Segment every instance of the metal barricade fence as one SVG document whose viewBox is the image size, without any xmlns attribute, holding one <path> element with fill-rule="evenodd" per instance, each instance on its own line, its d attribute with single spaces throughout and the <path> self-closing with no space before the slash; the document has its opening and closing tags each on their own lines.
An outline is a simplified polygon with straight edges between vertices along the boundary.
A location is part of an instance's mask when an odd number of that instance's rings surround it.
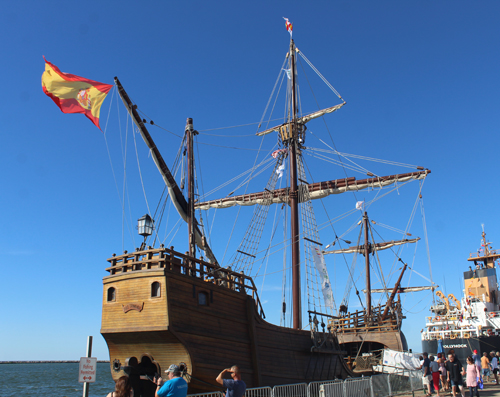
<svg viewBox="0 0 500 397">
<path fill-rule="evenodd" d="M 305 383 L 300 383 L 296 384 L 273 386 L 273 397 L 307 397 L 308 391 L 308 385 Z"/>
<path fill-rule="evenodd" d="M 270 387 L 261 387 L 257 388 L 252 388 L 246 389 L 245 396 L 246 397 L 273 397 L 273 389 Z"/>
<path fill-rule="evenodd" d="M 321 384 L 320 387 L 319 391 L 320 393 L 320 397 L 344 397 L 345 395 L 345 387 L 344 381 L 341 380 L 340 382 L 331 383 L 325 384 Z"/>
<path fill-rule="evenodd" d="M 374 375 L 370 377 L 354 378 L 310 382 L 309 384 L 303 383 L 274 386 L 273 388 L 269 387 L 250 388 L 246 390 L 244 397 L 357 397 L 381 397 L 394 396 L 400 394 L 408 394 L 414 391 L 423 390 L 422 375 L 422 371 L 411 371 L 405 370 L 398 373 Z M 220 392 L 212 392 L 208 393 L 191 394 L 187 397 L 224 397 L 224 393 Z"/>
<path fill-rule="evenodd" d="M 422 373 L 421 371 L 411 371 L 409 376 L 411 384 L 412 391 L 420 390 L 424 389 Z"/>
<path fill-rule="evenodd" d="M 372 391 L 373 397 L 384 397 L 392 395 L 390 387 L 389 378 L 388 374 L 380 374 L 371 376 Z"/>
<path fill-rule="evenodd" d="M 407 393 L 412 391 L 412 386 L 410 382 L 410 375 L 409 371 L 403 371 L 396 373 L 388 374 L 390 391 L 392 395 Z"/>
<path fill-rule="evenodd" d="M 319 397 L 320 393 L 320 386 L 323 385 L 337 383 L 343 383 L 343 379 L 334 379 L 336 380 L 316 381 L 310 382 L 308 385 L 308 393 L 307 397 Z"/>
<path fill-rule="evenodd" d="M 344 380 L 344 388 L 346 397 L 372 397 L 372 387 L 370 377 L 365 377 L 361 378 L 352 378 Z"/>
<path fill-rule="evenodd" d="M 224 397 L 224 393 L 220 392 L 209 392 L 207 393 L 190 394 L 189 396 L 192 397 Z"/>
</svg>

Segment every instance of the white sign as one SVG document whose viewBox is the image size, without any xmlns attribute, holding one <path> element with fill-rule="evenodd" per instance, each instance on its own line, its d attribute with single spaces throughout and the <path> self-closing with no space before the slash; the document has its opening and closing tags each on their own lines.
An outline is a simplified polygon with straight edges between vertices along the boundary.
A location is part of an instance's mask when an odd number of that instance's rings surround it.
<svg viewBox="0 0 500 397">
<path fill-rule="evenodd" d="M 97 358 L 83 357 L 80 359 L 79 370 L 79 383 L 88 382 L 95 382 L 96 374 L 96 370 Z"/>
</svg>

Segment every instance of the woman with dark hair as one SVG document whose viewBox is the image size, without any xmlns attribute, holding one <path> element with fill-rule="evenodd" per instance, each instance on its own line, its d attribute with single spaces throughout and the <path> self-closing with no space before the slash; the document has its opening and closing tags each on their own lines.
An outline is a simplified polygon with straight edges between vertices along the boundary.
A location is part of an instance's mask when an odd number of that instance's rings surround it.
<svg viewBox="0 0 500 397">
<path fill-rule="evenodd" d="M 470 392 L 470 397 L 474 396 L 479 397 L 478 384 L 478 380 L 480 377 L 480 371 L 478 367 L 471 356 L 467 356 L 467 367 L 463 369 L 463 375 L 466 375 L 466 382 Z"/>
<path fill-rule="evenodd" d="M 116 381 L 115 386 L 115 391 L 108 394 L 107 397 L 133 397 L 134 393 L 131 385 L 128 376 L 122 376 Z"/>
</svg>

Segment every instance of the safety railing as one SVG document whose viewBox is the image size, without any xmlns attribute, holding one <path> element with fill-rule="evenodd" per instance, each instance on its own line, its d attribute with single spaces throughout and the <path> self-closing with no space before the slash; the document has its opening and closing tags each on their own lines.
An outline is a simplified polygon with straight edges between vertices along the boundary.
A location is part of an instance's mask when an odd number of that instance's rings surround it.
<svg viewBox="0 0 500 397">
<path fill-rule="evenodd" d="M 365 377 L 361 378 L 353 378 L 347 379 L 344 381 L 345 397 L 358 397 L 362 396 L 371 397 L 372 395 L 372 387 L 370 377 Z"/>
<path fill-rule="evenodd" d="M 258 388 L 252 388 L 246 389 L 245 396 L 246 397 L 273 397 L 273 389 L 270 387 L 262 387 Z"/>
<path fill-rule="evenodd" d="M 404 394 L 410 394 L 415 391 L 423 390 L 422 371 L 413 371 L 405 370 L 397 373 L 381 374 L 357 378 L 348 378 L 344 380 L 339 379 L 310 382 L 309 384 L 303 383 L 274 386 L 273 388 L 269 387 L 251 388 L 247 389 L 244 397 L 361 397 L 383 397 L 394 396 Z M 194 394 L 187 397 L 224 397 L 224 393 L 219 392 Z"/>
<path fill-rule="evenodd" d="M 344 380 L 338 379 L 337 380 L 323 381 L 318 381 L 310 382 L 308 385 L 308 397 L 319 397 L 320 395 L 320 389 L 321 385 L 338 384 L 339 384 L 341 389 L 342 389 Z"/>
<path fill-rule="evenodd" d="M 193 397 L 224 397 L 224 393 L 220 392 L 208 392 L 210 393 L 205 393 L 191 394 L 188 396 Z"/>
<path fill-rule="evenodd" d="M 308 385 L 305 383 L 300 383 L 298 384 L 294 384 L 274 386 L 273 389 L 273 397 L 308 397 Z"/>
</svg>

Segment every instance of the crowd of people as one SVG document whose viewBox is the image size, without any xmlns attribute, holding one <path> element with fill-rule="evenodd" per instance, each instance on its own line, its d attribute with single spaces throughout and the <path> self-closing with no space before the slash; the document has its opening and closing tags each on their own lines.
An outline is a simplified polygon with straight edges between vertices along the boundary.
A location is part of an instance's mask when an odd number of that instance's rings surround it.
<svg viewBox="0 0 500 397">
<path fill-rule="evenodd" d="M 165 383 L 161 377 L 151 379 L 156 386 L 155 397 L 186 397 L 188 389 L 187 382 L 183 379 L 181 370 L 178 365 L 172 364 L 165 372 L 169 378 Z M 226 389 L 226 393 L 225 397 L 243 397 L 246 390 L 246 384 L 241 378 L 240 368 L 235 365 L 230 368 L 226 368 L 214 379 Z M 132 385 L 128 376 L 124 375 L 119 378 L 115 383 L 115 390 L 107 395 L 107 397 L 134 397 L 134 391 Z M 223 379 L 226 374 L 230 375 L 231 379 Z"/>
<path fill-rule="evenodd" d="M 435 390 L 437 397 L 440 397 L 440 392 L 451 390 L 453 396 L 456 397 L 458 390 L 462 397 L 465 397 L 464 386 L 469 387 L 470 397 L 474 396 L 479 397 L 479 390 L 483 388 L 483 383 L 492 381 L 493 383 L 498 384 L 498 377 L 500 358 L 500 352 L 490 352 L 490 354 L 484 352 L 482 357 L 479 356 L 477 350 L 474 350 L 472 356 L 468 356 L 464 365 L 456 358 L 454 350 L 450 349 L 447 355 L 440 353 L 435 357 L 424 353 L 420 358 L 421 363 L 420 368 L 423 373 L 423 383 L 427 391 L 426 396 L 431 396 Z"/>
</svg>

